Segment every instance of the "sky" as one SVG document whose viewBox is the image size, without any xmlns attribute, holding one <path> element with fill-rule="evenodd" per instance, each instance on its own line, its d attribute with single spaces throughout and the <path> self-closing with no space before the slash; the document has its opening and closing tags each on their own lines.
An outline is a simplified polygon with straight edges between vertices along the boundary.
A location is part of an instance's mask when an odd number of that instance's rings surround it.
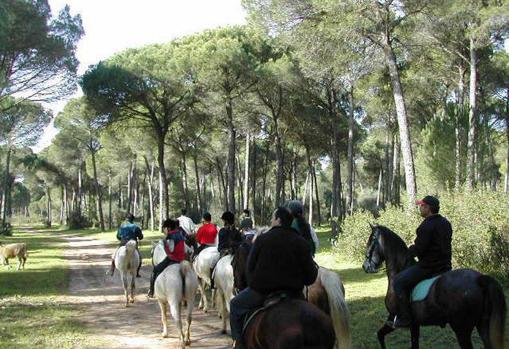
<svg viewBox="0 0 509 349">
<path fill-rule="evenodd" d="M 118 52 L 128 48 L 139 47 L 149 44 L 167 42 L 173 39 L 211 28 L 245 23 L 245 12 L 242 8 L 239 0 L 98 0 L 48 0 L 54 16 L 67 4 L 71 7 L 71 14 L 81 14 L 85 34 L 78 44 L 77 55 L 80 62 L 79 74 L 83 74 L 89 66 L 107 58 Z M 51 123 L 45 130 L 43 137 L 33 149 L 37 152 L 49 145 L 57 131 Z M 47 105 L 56 115 L 70 98 L 78 96 L 82 93 L 78 90 L 75 95 L 61 101 Z"/>
</svg>

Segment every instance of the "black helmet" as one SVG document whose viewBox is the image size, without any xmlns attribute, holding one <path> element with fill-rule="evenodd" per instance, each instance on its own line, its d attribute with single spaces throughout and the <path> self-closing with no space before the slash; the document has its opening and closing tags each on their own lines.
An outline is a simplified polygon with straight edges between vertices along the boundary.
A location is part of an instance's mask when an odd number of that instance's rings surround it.
<svg viewBox="0 0 509 349">
<path fill-rule="evenodd" d="M 233 213 L 229 211 L 226 211 L 222 214 L 221 219 L 223 220 L 227 223 L 229 224 L 233 224 L 235 219 L 234 215 Z"/>
</svg>

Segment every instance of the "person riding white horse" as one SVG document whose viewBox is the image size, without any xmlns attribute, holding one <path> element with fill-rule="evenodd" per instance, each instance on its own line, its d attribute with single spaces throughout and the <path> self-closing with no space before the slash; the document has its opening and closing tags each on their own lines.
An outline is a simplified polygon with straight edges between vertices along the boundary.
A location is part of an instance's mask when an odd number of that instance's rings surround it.
<svg viewBox="0 0 509 349">
<path fill-rule="evenodd" d="M 161 320 L 163 327 L 162 337 L 168 337 L 167 318 L 167 311 L 169 307 L 180 337 L 180 344 L 182 349 L 191 344 L 190 333 L 190 328 L 195 299 L 196 291 L 198 287 L 198 278 L 191 265 L 186 259 L 178 263 L 174 263 L 170 260 L 182 259 L 182 241 L 174 242 L 180 238 L 175 239 L 175 235 L 183 235 L 180 230 L 175 228 L 177 221 L 166 220 L 163 224 L 164 229 L 167 234 L 167 238 L 154 245 L 152 252 L 152 263 L 156 265 L 155 269 L 159 266 L 164 266 L 170 258 L 169 266 L 165 267 L 159 275 L 155 275 L 154 295 L 158 302 L 161 312 Z M 183 332 L 181 317 L 181 305 L 184 300 L 187 304 L 186 319 L 186 330 Z M 176 256 L 171 254 L 176 251 Z"/>
<path fill-rule="evenodd" d="M 138 256 L 139 260 L 139 264 L 136 271 L 136 277 L 140 277 L 139 273 L 142 263 L 142 257 L 140 252 L 138 249 L 138 242 L 143 240 L 143 235 L 142 231 L 140 227 L 133 222 L 135 218 L 133 214 L 129 213 L 126 217 L 127 223 L 120 225 L 122 226 L 118 229 L 116 237 L 120 242 L 119 247 L 126 245 L 128 241 L 132 240 L 136 241 L 136 249 Z M 112 257 L 111 267 L 110 271 L 110 275 L 113 276 L 115 268 L 115 257 L 118 249 Z"/>
<path fill-rule="evenodd" d="M 166 253 L 166 257 L 156 265 L 154 265 L 153 272 L 151 276 L 148 297 L 151 298 L 154 296 L 154 285 L 158 275 L 164 271 L 168 266 L 182 262 L 185 258 L 185 238 L 181 229 L 179 229 L 179 223 L 177 220 L 167 219 L 162 224 L 163 231 L 166 235 L 164 242 L 164 249 Z"/>
<path fill-rule="evenodd" d="M 129 303 L 134 303 L 135 281 L 136 270 L 139 264 L 139 258 L 136 247 L 138 246 L 135 240 L 130 240 L 123 246 L 119 247 L 115 256 L 115 267 L 119 270 L 122 283 L 126 300 L 125 306 L 127 307 Z M 128 294 L 128 290 L 127 279 L 129 274 L 131 275 L 130 290 L 130 298 Z"/>
</svg>

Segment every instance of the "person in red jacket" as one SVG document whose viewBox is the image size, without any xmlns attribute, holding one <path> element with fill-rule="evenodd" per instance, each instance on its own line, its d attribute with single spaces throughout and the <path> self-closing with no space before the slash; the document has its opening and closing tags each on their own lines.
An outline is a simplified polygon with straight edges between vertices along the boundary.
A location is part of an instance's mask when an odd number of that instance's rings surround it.
<svg viewBox="0 0 509 349">
<path fill-rule="evenodd" d="M 154 294 L 154 287 L 155 281 L 158 275 L 163 272 L 165 268 L 172 264 L 179 263 L 185 259 L 185 238 L 181 229 L 179 229 L 179 224 L 178 220 L 167 219 L 163 223 L 163 232 L 166 233 L 166 237 L 164 241 L 164 247 L 166 254 L 166 258 L 154 267 L 150 282 L 150 287 L 148 297 L 152 298 Z"/>
<path fill-rule="evenodd" d="M 195 257 L 204 249 L 211 246 L 215 246 L 216 241 L 216 237 L 218 233 L 217 226 L 211 223 L 211 214 L 207 212 L 203 214 L 203 224 L 198 230 L 196 237 L 196 242 L 200 245 L 196 251 L 195 250 L 194 257 Z"/>
</svg>

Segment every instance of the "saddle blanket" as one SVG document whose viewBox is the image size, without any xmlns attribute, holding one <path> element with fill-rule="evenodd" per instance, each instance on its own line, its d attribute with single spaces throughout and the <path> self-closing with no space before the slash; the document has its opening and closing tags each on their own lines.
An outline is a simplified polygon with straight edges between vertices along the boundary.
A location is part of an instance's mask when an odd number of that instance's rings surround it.
<svg viewBox="0 0 509 349">
<path fill-rule="evenodd" d="M 426 279 L 417 284 L 412 291 L 411 296 L 411 300 L 412 302 L 416 302 L 424 300 L 427 296 L 431 287 L 434 283 L 441 275 L 439 275 L 429 279 Z"/>
</svg>

